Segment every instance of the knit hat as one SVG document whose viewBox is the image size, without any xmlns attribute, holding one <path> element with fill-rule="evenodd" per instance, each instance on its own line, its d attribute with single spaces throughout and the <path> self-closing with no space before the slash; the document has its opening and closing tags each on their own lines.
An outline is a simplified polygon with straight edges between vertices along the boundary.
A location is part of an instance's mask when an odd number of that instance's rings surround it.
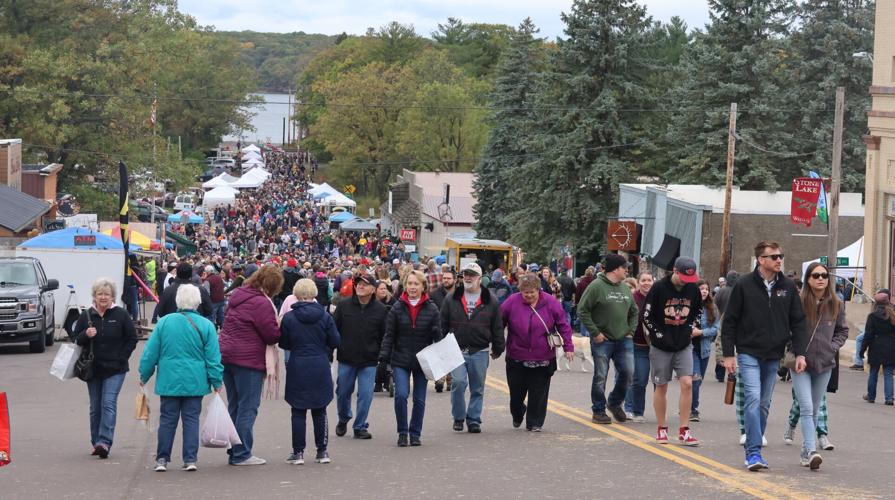
<svg viewBox="0 0 895 500">
<path fill-rule="evenodd" d="M 249 263 L 251 264 L 246 265 L 244 274 L 246 278 L 252 277 L 250 276 L 259 269 L 258 265 L 254 263 Z"/>
<path fill-rule="evenodd" d="M 192 279 L 193 273 L 193 268 L 191 264 L 183 262 L 178 265 L 176 271 L 176 275 L 177 279 L 186 280 Z"/>
<path fill-rule="evenodd" d="M 604 260 L 604 272 L 608 273 L 613 271 L 623 266 L 627 266 L 627 260 L 624 256 L 617 254 L 607 254 Z"/>
<path fill-rule="evenodd" d="M 890 290 L 885 288 L 879 290 L 874 296 L 875 302 L 879 304 L 886 304 L 890 302 Z"/>
</svg>

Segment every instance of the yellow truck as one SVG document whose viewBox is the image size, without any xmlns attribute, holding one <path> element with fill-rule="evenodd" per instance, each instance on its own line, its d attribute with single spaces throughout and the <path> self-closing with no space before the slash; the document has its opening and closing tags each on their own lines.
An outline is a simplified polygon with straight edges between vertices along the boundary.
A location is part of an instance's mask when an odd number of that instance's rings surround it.
<svg viewBox="0 0 895 500">
<path fill-rule="evenodd" d="M 446 263 L 459 270 L 469 262 L 476 262 L 483 267 L 483 271 L 487 272 L 494 269 L 501 268 L 505 271 L 511 271 L 512 267 L 516 262 L 518 252 L 511 244 L 498 240 L 492 240 L 472 238 L 453 238 L 447 238 L 445 243 L 446 251 Z"/>
</svg>

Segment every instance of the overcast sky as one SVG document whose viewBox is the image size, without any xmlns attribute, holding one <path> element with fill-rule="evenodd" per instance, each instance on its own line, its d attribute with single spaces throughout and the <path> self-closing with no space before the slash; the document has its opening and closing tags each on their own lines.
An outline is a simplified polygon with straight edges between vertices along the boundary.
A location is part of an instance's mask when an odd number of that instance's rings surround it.
<svg viewBox="0 0 895 500">
<path fill-rule="evenodd" d="M 559 14 L 569 9 L 572 0 L 329 0 L 320 1 L 300 0 L 179 0 L 180 10 L 194 16 L 201 25 L 213 25 L 219 30 L 274 32 L 290 32 L 303 31 L 309 33 L 337 34 L 345 31 L 351 34 L 363 34 L 367 27 L 378 27 L 394 20 L 415 25 L 418 34 L 427 36 L 449 17 L 456 17 L 468 22 L 502 23 L 515 26 L 526 17 L 530 17 L 541 30 L 541 36 L 551 38 L 562 35 L 563 25 Z M 682 17 L 690 27 L 701 27 L 708 22 L 707 0 L 644 0 L 651 15 L 658 20 L 666 21 L 675 15 Z"/>
</svg>

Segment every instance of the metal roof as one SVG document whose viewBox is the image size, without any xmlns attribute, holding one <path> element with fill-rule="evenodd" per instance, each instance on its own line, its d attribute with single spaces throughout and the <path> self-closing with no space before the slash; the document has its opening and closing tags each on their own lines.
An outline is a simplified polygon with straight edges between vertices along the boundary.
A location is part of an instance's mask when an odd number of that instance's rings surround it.
<svg viewBox="0 0 895 500">
<path fill-rule="evenodd" d="M 49 211 L 51 207 L 50 203 L 39 199 L 4 185 L 0 185 L 0 226 L 4 227 L 14 232 L 18 232 L 22 230 L 34 221 Z"/>
</svg>

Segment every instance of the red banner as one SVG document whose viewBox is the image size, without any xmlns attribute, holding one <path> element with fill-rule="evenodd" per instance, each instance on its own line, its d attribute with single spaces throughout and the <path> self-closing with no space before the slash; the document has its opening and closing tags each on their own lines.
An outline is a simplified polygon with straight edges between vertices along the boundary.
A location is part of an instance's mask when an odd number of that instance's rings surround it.
<svg viewBox="0 0 895 500">
<path fill-rule="evenodd" d="M 794 179 L 792 184 L 791 213 L 791 222 L 796 225 L 803 224 L 810 227 L 812 220 L 816 213 L 817 204 L 822 186 L 822 180 L 817 178 L 811 178 L 804 177 Z"/>
<path fill-rule="evenodd" d="M 8 465 L 11 461 L 11 438 L 9 413 L 7 396 L 5 392 L 0 392 L 0 466 Z"/>
</svg>

